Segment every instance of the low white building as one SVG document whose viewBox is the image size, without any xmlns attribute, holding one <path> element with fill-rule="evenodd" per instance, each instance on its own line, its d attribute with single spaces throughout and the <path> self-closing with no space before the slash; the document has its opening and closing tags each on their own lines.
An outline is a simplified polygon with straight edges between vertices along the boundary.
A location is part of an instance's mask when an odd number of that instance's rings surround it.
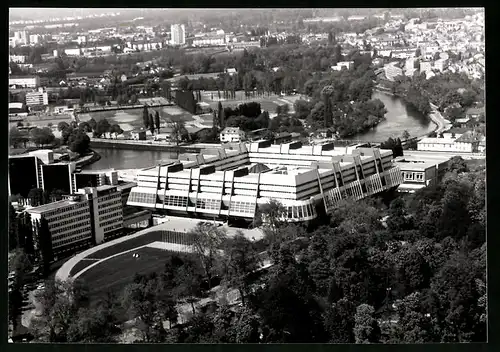
<svg viewBox="0 0 500 352">
<path fill-rule="evenodd" d="M 40 84 L 40 78 L 37 76 L 12 76 L 10 77 L 9 78 L 9 86 L 19 86 L 25 88 L 37 88 Z"/>
<path fill-rule="evenodd" d="M 333 66 L 331 66 L 332 70 L 339 71 L 340 71 L 344 68 L 348 70 L 352 69 L 354 66 L 354 61 L 345 61 L 343 62 L 338 62 L 337 65 Z"/>
<path fill-rule="evenodd" d="M 10 62 L 19 63 L 25 63 L 27 58 L 26 56 L 20 55 L 9 55 L 9 58 Z"/>
<path fill-rule="evenodd" d="M 246 135 L 244 131 L 237 127 L 226 127 L 221 133 L 220 135 L 220 139 L 222 143 L 232 142 L 233 143 L 240 142 L 246 139 Z"/>
<path fill-rule="evenodd" d="M 480 141 L 479 137 L 472 134 L 468 133 L 455 138 L 445 138 L 447 137 L 439 138 L 424 138 L 417 143 L 417 150 L 422 151 L 429 151 L 465 153 L 473 153 L 478 152 L 478 149 Z"/>
<path fill-rule="evenodd" d="M 82 50 L 79 48 L 75 48 L 71 49 L 64 49 L 65 54 L 68 56 L 81 56 L 82 54 Z"/>
<path fill-rule="evenodd" d="M 410 156 L 403 156 L 395 158 L 394 162 L 400 168 L 404 182 L 396 189 L 401 192 L 413 193 L 422 188 L 436 184 L 444 174 L 448 165 L 449 158 L 446 157 L 438 158 L 433 157 L 428 159 L 422 157 Z"/>
</svg>

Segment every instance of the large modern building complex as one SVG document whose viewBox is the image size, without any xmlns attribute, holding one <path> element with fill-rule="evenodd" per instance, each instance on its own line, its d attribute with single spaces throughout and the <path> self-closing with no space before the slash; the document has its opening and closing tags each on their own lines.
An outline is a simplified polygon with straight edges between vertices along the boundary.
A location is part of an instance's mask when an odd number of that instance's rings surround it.
<svg viewBox="0 0 500 352">
<path fill-rule="evenodd" d="M 332 143 L 304 147 L 300 141 L 273 146 L 269 140 L 248 144 L 240 144 L 232 149 L 221 149 L 205 150 L 200 154 L 187 157 L 189 161 L 178 161 L 145 169 L 139 172 L 137 178 L 137 186 L 132 189 L 127 204 L 166 213 L 195 217 L 230 219 L 235 218 L 250 220 L 254 219 L 257 208 L 273 199 L 283 204 L 287 208 L 286 220 L 291 221 L 307 221 L 317 217 L 317 209 L 329 211 L 339 200 L 349 197 L 359 199 L 396 187 L 403 182 L 401 171 L 392 161 L 392 151 L 373 148 L 352 147 L 336 149 Z"/>
</svg>

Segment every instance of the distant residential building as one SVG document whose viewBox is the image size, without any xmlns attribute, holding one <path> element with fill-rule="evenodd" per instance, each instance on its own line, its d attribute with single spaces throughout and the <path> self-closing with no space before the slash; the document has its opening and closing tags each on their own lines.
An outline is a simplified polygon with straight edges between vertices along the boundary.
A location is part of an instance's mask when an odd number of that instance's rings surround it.
<svg viewBox="0 0 500 352">
<path fill-rule="evenodd" d="M 434 68 L 440 71 L 440 72 L 444 72 L 448 66 L 448 60 L 444 59 L 439 59 L 434 62 Z"/>
<path fill-rule="evenodd" d="M 185 25 L 183 24 L 175 24 L 171 25 L 171 43 L 174 45 L 184 45 L 186 41 Z"/>
<path fill-rule="evenodd" d="M 84 36 L 78 36 L 77 38 L 77 42 L 78 44 L 82 44 L 87 42 L 87 37 L 83 35 Z"/>
<path fill-rule="evenodd" d="M 47 92 L 42 89 L 44 88 L 39 88 L 39 90 L 37 91 L 30 92 L 26 93 L 26 105 L 29 106 L 44 106 L 48 105 L 48 96 Z"/>
<path fill-rule="evenodd" d="M 237 70 L 234 68 L 227 68 L 226 70 L 225 68 L 225 73 L 226 73 L 232 76 L 233 75 L 237 73 Z"/>
<path fill-rule="evenodd" d="M 146 131 L 142 130 L 133 130 L 135 131 L 131 131 L 131 133 L 132 139 L 137 140 L 146 140 Z"/>
<path fill-rule="evenodd" d="M 428 61 L 421 61 L 420 64 L 420 72 L 424 72 L 431 71 L 432 69 L 432 62 Z"/>
<path fill-rule="evenodd" d="M 40 78 L 37 76 L 10 76 L 9 79 L 9 86 L 17 86 L 25 88 L 37 88 L 40 84 Z"/>
<path fill-rule="evenodd" d="M 22 64 L 26 62 L 27 56 L 19 55 L 9 55 L 9 61 L 12 62 L 20 64 Z"/>
<path fill-rule="evenodd" d="M 34 35 L 29 35 L 29 42 L 32 46 L 33 45 L 40 43 L 41 37 L 41 36 L 37 34 L 32 34 Z"/>
<path fill-rule="evenodd" d="M 221 142 L 224 143 L 228 142 L 233 143 L 241 142 L 241 141 L 245 140 L 246 135 L 244 131 L 237 127 L 226 127 L 225 129 L 221 131 L 220 138 Z"/>
<path fill-rule="evenodd" d="M 214 36 L 208 37 L 194 38 L 192 41 L 192 45 L 195 46 L 217 46 L 217 45 L 221 46 L 226 44 L 226 39 L 224 35 L 220 35 L 222 36 Z"/>
<path fill-rule="evenodd" d="M 483 113 L 484 115 L 484 108 L 470 108 L 466 110 L 466 117 L 470 118 L 471 119 L 478 119 Z"/>
<path fill-rule="evenodd" d="M 456 124 L 460 125 L 461 128 L 466 128 L 469 123 L 470 123 L 471 119 L 467 117 L 463 118 L 459 118 L 454 121 Z"/>
<path fill-rule="evenodd" d="M 79 48 L 74 48 L 70 49 L 64 49 L 65 54 L 68 56 L 81 56 L 82 54 L 82 50 Z"/>
<path fill-rule="evenodd" d="M 339 62 L 334 66 L 330 67 L 332 68 L 332 70 L 340 71 L 344 68 L 348 70 L 352 69 L 354 66 L 354 61 L 342 61 L 344 62 Z"/>
<path fill-rule="evenodd" d="M 475 136 L 471 133 L 467 133 L 455 138 L 424 138 L 417 143 L 417 150 L 422 151 L 438 151 L 445 152 L 472 153 L 477 152 L 480 140 L 478 136 Z"/>
<path fill-rule="evenodd" d="M 386 78 L 391 81 L 394 81 L 396 77 L 404 75 L 403 74 L 403 70 L 399 67 L 398 67 L 396 62 L 392 62 L 384 66 L 384 70 Z"/>
<path fill-rule="evenodd" d="M 16 44 L 26 45 L 29 44 L 29 38 L 26 31 L 16 31 L 14 34 L 14 36 Z"/>
</svg>

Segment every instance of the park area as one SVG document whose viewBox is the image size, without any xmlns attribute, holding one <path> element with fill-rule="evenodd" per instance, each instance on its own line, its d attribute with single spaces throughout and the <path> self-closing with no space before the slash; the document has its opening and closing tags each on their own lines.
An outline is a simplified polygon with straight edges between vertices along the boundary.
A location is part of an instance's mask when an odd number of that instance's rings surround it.
<svg viewBox="0 0 500 352">
<path fill-rule="evenodd" d="M 220 92 L 221 99 L 219 99 L 219 95 L 217 91 L 203 91 L 201 94 L 203 102 L 208 103 L 212 109 L 217 110 L 219 101 L 222 103 L 223 107 L 235 107 L 240 104 L 252 102 L 260 103 L 262 110 L 266 110 L 270 113 L 274 113 L 277 106 L 281 106 L 287 104 L 290 106 L 290 111 L 293 111 L 293 103 L 301 97 L 298 95 L 285 95 L 287 96 L 271 95 L 255 96 L 246 97 L 244 91 L 236 91 L 235 99 L 223 99 L 223 92 Z"/>
<path fill-rule="evenodd" d="M 175 253 L 156 248 L 144 247 L 132 252 L 128 252 L 109 259 L 93 267 L 81 275 L 77 280 L 82 280 L 89 288 L 89 297 L 91 302 L 97 302 L 104 297 L 109 292 L 113 292 L 117 293 L 121 292 L 126 285 L 132 283 L 136 273 L 143 274 L 148 274 L 154 272 L 160 273 L 164 271 L 165 265 L 170 257 Z M 138 257 L 133 255 L 135 253 L 140 255 Z M 92 260 L 85 260 L 91 264 Z"/>
<path fill-rule="evenodd" d="M 104 119 L 106 119 L 112 124 L 117 123 L 125 131 L 131 131 L 137 128 L 143 127 L 143 108 L 138 108 L 136 109 L 122 110 L 104 111 L 79 114 L 78 117 L 81 122 L 88 121 L 92 118 L 97 121 Z M 181 108 L 173 106 L 166 106 L 168 107 L 149 108 L 148 112 L 154 114 L 157 110 L 160 114 L 160 117 L 162 124 L 167 124 L 170 120 L 171 117 L 180 118 L 187 123 L 194 120 L 191 114 Z"/>
</svg>

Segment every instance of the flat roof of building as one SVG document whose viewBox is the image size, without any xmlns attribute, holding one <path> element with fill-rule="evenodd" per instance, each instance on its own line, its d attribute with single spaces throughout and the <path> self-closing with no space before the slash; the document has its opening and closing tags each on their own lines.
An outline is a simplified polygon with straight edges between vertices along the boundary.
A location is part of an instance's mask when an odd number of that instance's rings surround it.
<svg viewBox="0 0 500 352">
<path fill-rule="evenodd" d="M 60 208 L 78 203 L 79 203 L 79 201 L 75 201 L 68 199 L 54 202 L 44 205 L 27 209 L 25 210 L 30 213 L 35 213 L 39 214 L 43 213 Z"/>
<path fill-rule="evenodd" d="M 431 137 L 427 137 L 422 139 L 417 143 L 420 144 L 431 144 L 429 143 L 438 144 L 451 144 L 455 142 L 456 140 L 457 139 L 448 138 L 444 138 L 434 137 L 436 138 Z"/>
</svg>

